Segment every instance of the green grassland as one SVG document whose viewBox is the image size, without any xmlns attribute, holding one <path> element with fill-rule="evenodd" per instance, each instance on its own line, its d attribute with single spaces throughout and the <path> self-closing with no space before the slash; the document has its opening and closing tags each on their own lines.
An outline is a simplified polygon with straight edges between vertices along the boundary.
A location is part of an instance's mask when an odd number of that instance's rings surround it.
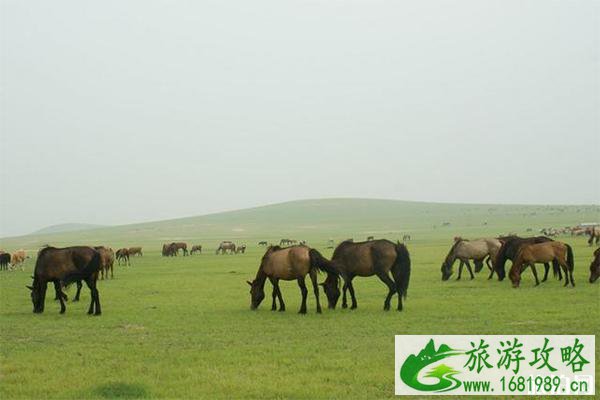
<svg viewBox="0 0 600 400">
<path fill-rule="evenodd" d="M 132 267 L 115 266 L 115 279 L 98 282 L 104 315 L 96 317 L 86 315 L 90 292 L 84 287 L 81 303 L 67 303 L 67 313 L 61 316 L 49 290 L 44 314 L 34 316 L 27 288 L 35 259 L 27 260 L 26 271 L 0 272 L 0 398 L 392 398 L 394 394 L 394 334 L 598 334 L 600 326 L 600 285 L 587 283 L 593 249 L 583 237 L 561 237 L 574 248 L 576 288 L 565 288 L 553 278 L 535 288 L 531 274 L 526 273 L 519 289 L 512 289 L 508 281 L 488 280 L 485 270 L 471 280 L 441 282 L 440 266 L 454 236 L 479 237 L 513 232 L 525 235 L 527 229 L 565 226 L 600 220 L 599 206 L 454 205 L 376 200 L 333 199 L 300 201 L 213 215 L 117 227 L 0 239 L 0 248 L 9 251 L 23 247 L 33 254 L 40 245 L 101 244 L 116 247 L 142 245 L 145 256 L 132 259 Z M 304 240 L 330 258 L 329 240 L 376 238 L 400 239 L 405 232 L 411 235 L 412 276 L 404 312 L 382 311 L 386 287 L 376 278 L 354 280 L 359 308 L 328 310 L 316 315 L 314 298 L 309 291 L 307 315 L 299 315 L 300 294 L 295 281 L 281 284 L 288 311 L 270 312 L 270 295 L 256 312 L 250 311 L 247 279 L 253 278 L 264 250 L 256 244 L 262 239 L 273 243 L 284 237 Z M 203 255 L 168 258 L 160 257 L 160 243 L 178 240 L 204 245 Z M 231 240 L 249 245 L 246 255 L 214 255 L 214 249 L 220 240 Z"/>
</svg>

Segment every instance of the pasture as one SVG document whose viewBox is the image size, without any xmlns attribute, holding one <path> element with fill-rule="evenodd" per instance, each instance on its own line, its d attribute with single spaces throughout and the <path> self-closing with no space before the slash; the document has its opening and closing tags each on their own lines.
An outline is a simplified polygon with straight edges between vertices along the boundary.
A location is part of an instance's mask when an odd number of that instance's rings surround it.
<svg viewBox="0 0 600 400">
<path fill-rule="evenodd" d="M 35 258 L 27 260 L 24 271 L 0 272 L 0 398 L 392 398 L 394 390 L 394 334 L 598 334 L 600 326 L 600 286 L 587 283 L 593 250 L 583 237 L 558 237 L 574 247 L 576 288 L 565 288 L 553 277 L 536 288 L 530 271 L 524 274 L 520 289 L 513 289 L 508 281 L 487 280 L 487 267 L 472 279 L 441 281 L 440 266 L 456 234 L 471 238 L 514 232 L 527 236 L 526 229 L 569 225 L 598 220 L 600 210 L 597 206 L 577 207 L 450 205 L 362 200 L 328 200 L 297 202 L 210 216 L 69 233 L 0 239 L 1 248 L 25 247 L 33 257 L 33 251 L 46 242 L 56 246 L 79 244 L 144 247 L 144 256 L 131 258 L 132 267 L 115 266 L 115 280 L 98 281 L 103 315 L 95 318 L 86 314 L 90 293 L 84 286 L 81 303 L 68 302 L 66 315 L 59 315 L 52 289 L 48 291 L 45 313 L 34 316 L 27 288 Z M 280 283 L 288 311 L 283 313 L 270 311 L 270 283 L 266 285 L 267 298 L 257 311 L 251 311 L 247 280 L 253 279 L 265 249 L 256 243 L 290 237 L 305 240 L 329 259 L 332 253 L 327 243 L 351 237 L 360 241 L 370 235 L 395 240 L 410 232 L 412 239 L 407 245 L 412 258 L 412 274 L 404 311 L 382 311 L 386 288 L 376 277 L 354 279 L 359 309 L 324 309 L 322 315 L 316 315 L 314 297 L 308 293 L 308 315 L 297 315 L 301 297 L 296 282 Z M 161 242 L 180 240 L 203 246 L 202 254 L 185 257 L 160 257 Z M 245 255 L 215 255 L 216 244 L 225 238 L 248 245 Z M 596 347 L 597 376 L 600 356 Z M 327 301 L 321 290 L 322 305 Z"/>
</svg>

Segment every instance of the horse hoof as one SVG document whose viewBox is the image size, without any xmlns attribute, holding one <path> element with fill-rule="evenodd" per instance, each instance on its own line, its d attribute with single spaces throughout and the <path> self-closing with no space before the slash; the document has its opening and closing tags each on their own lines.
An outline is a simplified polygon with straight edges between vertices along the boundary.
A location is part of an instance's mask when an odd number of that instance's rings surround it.
<svg viewBox="0 0 600 400">
<path fill-rule="evenodd" d="M 321 309 L 317 309 L 317 313 L 320 314 L 322 314 L 322 310 Z"/>
<path fill-rule="evenodd" d="M 305 314 L 308 312 L 305 310 L 301 310 L 300 309 L 299 314 Z"/>
<path fill-rule="evenodd" d="M 348 305 L 346 304 L 342 304 L 342 308 L 346 309 L 347 307 L 348 309 Z"/>
<path fill-rule="evenodd" d="M 280 307 L 279 312 L 285 312 L 285 308 L 281 308 Z"/>
<path fill-rule="evenodd" d="M 60 314 L 64 314 L 66 310 L 62 310 L 61 309 Z"/>
<path fill-rule="evenodd" d="M 101 312 L 98 312 L 94 313 L 94 316 L 100 316 L 101 314 Z"/>
<path fill-rule="evenodd" d="M 349 308 L 352 310 L 356 309 L 357 307 L 357 305 L 353 305 Z"/>
</svg>

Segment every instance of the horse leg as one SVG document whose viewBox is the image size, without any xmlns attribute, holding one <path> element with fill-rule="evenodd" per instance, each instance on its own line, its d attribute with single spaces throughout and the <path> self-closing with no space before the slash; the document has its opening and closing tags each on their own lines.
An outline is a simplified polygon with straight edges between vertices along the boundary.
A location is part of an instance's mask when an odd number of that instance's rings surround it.
<svg viewBox="0 0 600 400">
<path fill-rule="evenodd" d="M 468 260 L 465 260 L 465 264 L 469 273 L 470 273 L 471 279 L 472 280 L 474 279 L 474 275 L 472 269 Z"/>
<path fill-rule="evenodd" d="M 307 310 L 306 303 L 307 297 L 307 293 L 308 291 L 305 284 L 305 277 L 304 277 L 296 279 L 300 288 L 302 296 L 302 300 L 301 307 L 299 313 L 302 314 L 306 314 Z"/>
<path fill-rule="evenodd" d="M 269 279 L 273 287 L 272 294 L 272 306 L 271 311 L 276 311 L 277 307 L 276 306 L 276 300 L 277 294 L 276 285 L 276 281 L 275 283 L 276 278 L 273 278 L 269 277 Z"/>
<path fill-rule="evenodd" d="M 490 275 L 488 276 L 488 280 L 492 279 L 494 273 L 494 269 L 490 261 L 491 257 L 488 256 L 487 260 L 486 258 L 486 264 L 490 270 Z"/>
<path fill-rule="evenodd" d="M 353 286 L 352 281 L 353 277 L 351 277 L 350 279 L 349 277 L 348 288 L 348 289 L 350 293 L 352 302 L 351 309 L 356 309 L 357 307 L 357 303 Z"/>
<path fill-rule="evenodd" d="M 75 302 L 80 300 L 80 295 L 82 287 L 82 284 L 80 280 L 78 280 L 77 282 L 76 280 L 77 289 L 76 294 L 73 300 Z"/>
<path fill-rule="evenodd" d="M 457 279 L 458 280 L 462 279 L 461 278 L 464 262 L 463 260 L 460 260 L 459 269 L 459 271 Z"/>
<path fill-rule="evenodd" d="M 60 302 L 61 310 L 60 309 L 60 314 L 64 314 L 66 310 L 66 309 L 63 298 L 59 280 L 55 280 L 53 281 L 54 285 L 56 294 Z"/>
<path fill-rule="evenodd" d="M 321 304 L 320 306 L 319 292 L 317 278 L 317 272 L 314 268 L 310 273 L 310 277 L 312 284 L 314 293 L 316 300 L 316 312 L 318 313 L 322 313 Z"/>
<path fill-rule="evenodd" d="M 544 273 L 544 278 L 543 276 L 542 282 L 546 282 L 548 275 L 550 267 L 551 266 L 547 263 L 544 263 L 545 272 Z"/>
<path fill-rule="evenodd" d="M 279 310 L 280 312 L 284 312 L 285 310 L 285 304 L 282 295 L 279 285 L 279 279 L 275 279 L 275 287 L 277 296 L 279 300 L 280 307 Z"/>
<path fill-rule="evenodd" d="M 534 276 L 536 284 L 537 287 L 540 283 L 538 279 L 536 268 L 534 263 L 531 263 L 530 266 L 532 270 L 532 272 Z"/>
<path fill-rule="evenodd" d="M 382 271 L 381 271 L 377 273 L 377 275 L 381 281 L 387 285 L 389 291 L 384 302 L 384 311 L 389 311 L 391 298 L 396 291 L 396 286 L 394 282 L 386 272 Z"/>
<path fill-rule="evenodd" d="M 89 276 L 85 281 L 91 292 L 91 300 L 90 305 L 88 310 L 88 314 L 100 315 L 101 313 L 98 291 L 96 287 L 96 281 L 93 276 Z"/>
<path fill-rule="evenodd" d="M 342 277 L 344 281 L 343 287 L 342 290 L 343 294 L 342 299 L 342 308 L 347 308 L 347 297 L 346 295 L 348 287 L 348 282 L 345 277 Z"/>
</svg>

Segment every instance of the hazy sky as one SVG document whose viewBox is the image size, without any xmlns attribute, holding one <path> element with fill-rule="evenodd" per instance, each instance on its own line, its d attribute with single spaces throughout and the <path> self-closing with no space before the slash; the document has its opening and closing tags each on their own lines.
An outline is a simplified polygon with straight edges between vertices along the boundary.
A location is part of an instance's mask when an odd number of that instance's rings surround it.
<svg viewBox="0 0 600 400">
<path fill-rule="evenodd" d="M 600 203 L 600 103 L 600 1 L 280 1 L 1 1 L 0 175 L 0 235 L 26 233 L 46 225 L 70 222 L 117 224 L 200 214 L 301 198 L 338 197 L 369 197 L 448 202 L 555 203 Z"/>
</svg>

